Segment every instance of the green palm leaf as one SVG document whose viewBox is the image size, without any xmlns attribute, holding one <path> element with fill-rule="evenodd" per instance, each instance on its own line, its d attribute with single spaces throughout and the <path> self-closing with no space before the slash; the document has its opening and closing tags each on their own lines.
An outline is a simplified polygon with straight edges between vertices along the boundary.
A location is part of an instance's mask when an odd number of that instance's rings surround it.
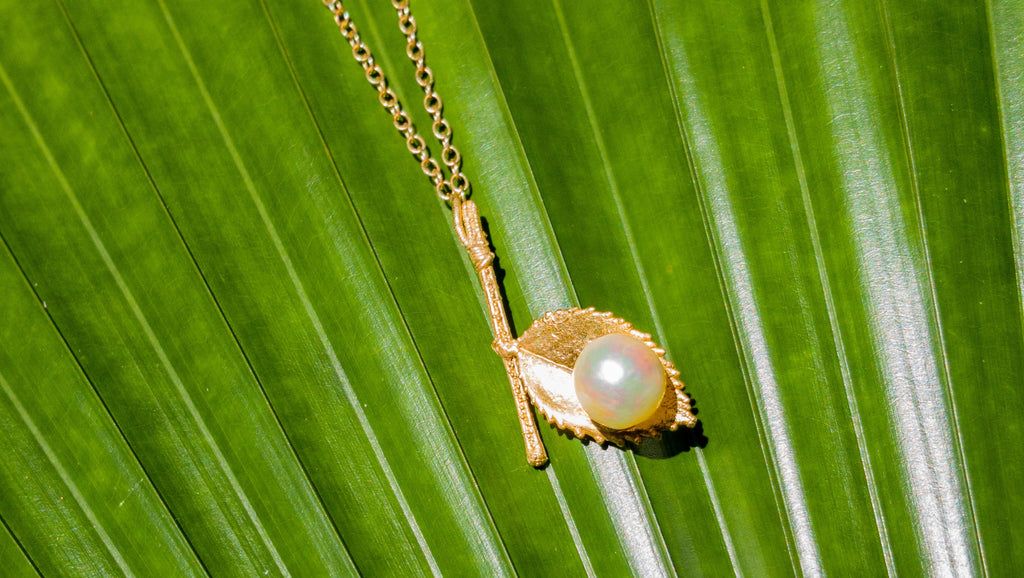
<svg viewBox="0 0 1024 578">
<path fill-rule="evenodd" d="M 700 2 L 592 3 L 418 2 L 412 9 L 496 252 L 513 324 L 520 332 L 544 312 L 580 304 L 614 312 L 654 335 L 680 370 L 699 411 L 700 427 L 627 451 L 581 443 L 540 425 L 552 464 L 541 472 L 526 465 L 513 403 L 471 265 L 456 242 L 448 212 L 411 159 L 319 2 L 54 2 L 0 4 L 0 368 L 0 563 L 5 575 L 340 575 L 909 574 L 1008 574 L 1022 565 L 1021 426 L 1024 127 L 1024 8 L 1017 3 Z M 389 3 L 352 0 L 349 10 L 421 129 L 429 126 Z"/>
</svg>

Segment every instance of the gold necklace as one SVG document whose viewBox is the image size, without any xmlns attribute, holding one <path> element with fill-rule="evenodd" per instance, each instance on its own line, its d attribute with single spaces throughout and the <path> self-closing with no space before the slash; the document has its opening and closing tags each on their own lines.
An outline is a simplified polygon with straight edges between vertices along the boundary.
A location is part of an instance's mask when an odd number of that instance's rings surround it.
<svg viewBox="0 0 1024 578">
<path fill-rule="evenodd" d="M 441 159 L 450 173 L 449 179 L 418 133 L 340 0 L 324 0 L 371 85 L 377 90 L 379 102 L 392 117 L 392 122 L 440 197 L 451 205 L 454 229 L 478 273 L 487 304 L 494 340 L 492 348 L 503 359 L 516 403 L 529 463 L 539 468 L 549 461 L 535 422 L 531 401 L 551 424 L 580 438 L 623 446 L 626 442 L 641 443 L 644 438 L 659 436 L 662 430 L 676 430 L 681 424 L 691 428 L 697 423 L 677 371 L 647 334 L 609 313 L 577 308 L 548 312 L 517 339 L 511 335 L 499 286 L 492 266 L 493 257 L 475 203 L 469 199 L 470 182 L 462 171 L 461 155 L 452 143 L 452 129 L 444 117 L 442 101 L 434 89 L 433 73 L 426 64 L 424 50 L 407 0 L 392 0 L 406 42 L 406 54 L 416 67 L 415 78 L 424 93 L 424 107 L 432 119 L 432 132 L 442 148 Z"/>
</svg>

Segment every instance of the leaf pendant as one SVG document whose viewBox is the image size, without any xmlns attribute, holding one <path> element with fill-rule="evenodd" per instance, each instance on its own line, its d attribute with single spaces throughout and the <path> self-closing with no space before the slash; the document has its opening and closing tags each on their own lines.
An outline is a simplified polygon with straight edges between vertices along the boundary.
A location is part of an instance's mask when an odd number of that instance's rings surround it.
<svg viewBox="0 0 1024 578">
<path fill-rule="evenodd" d="M 648 437 L 658 437 L 663 430 L 675 431 L 681 424 L 691 428 L 696 422 L 677 369 L 664 357 L 665 351 L 651 341 L 651 336 L 636 329 L 629 323 L 606 312 L 599 312 L 591 308 L 571 308 L 547 313 L 517 339 L 520 376 L 533 403 L 550 423 L 559 429 L 568 431 L 580 439 L 590 438 L 599 443 L 609 442 L 622 447 L 627 442 L 638 444 Z M 635 425 L 622 429 L 613 429 L 595 422 L 578 399 L 573 377 L 573 371 L 578 357 L 589 342 L 609 334 L 621 334 L 630 336 L 650 349 L 657 357 L 664 372 L 663 392 L 656 408 L 650 416 Z"/>
<path fill-rule="evenodd" d="M 476 268 L 488 305 L 494 339 L 493 348 L 503 359 L 515 400 L 529 463 L 537 468 L 546 464 L 548 459 L 535 422 L 531 402 L 553 426 L 580 439 L 623 446 L 628 442 L 639 443 L 646 438 L 659 436 L 665 429 L 675 431 L 681 424 L 691 428 L 697 423 L 677 370 L 664 356 L 665 351 L 652 342 L 650 335 L 635 329 L 631 324 L 608 313 L 576 308 L 548 312 L 517 339 L 513 339 L 505 314 L 504 305 L 493 268 L 493 260 L 475 203 L 453 195 L 451 199 L 455 230 Z M 640 419 L 618 428 L 598 423 L 588 411 L 577 392 L 574 372 L 587 346 L 615 335 L 625 336 L 625 350 L 632 351 L 637 363 L 628 362 L 613 366 L 617 379 L 624 373 L 640 373 L 648 377 L 642 396 L 650 404 L 640 411 Z M 599 390 L 592 398 L 601 399 L 604 392 Z M 620 398 L 629 400 L 630 396 L 619 393 Z"/>
</svg>

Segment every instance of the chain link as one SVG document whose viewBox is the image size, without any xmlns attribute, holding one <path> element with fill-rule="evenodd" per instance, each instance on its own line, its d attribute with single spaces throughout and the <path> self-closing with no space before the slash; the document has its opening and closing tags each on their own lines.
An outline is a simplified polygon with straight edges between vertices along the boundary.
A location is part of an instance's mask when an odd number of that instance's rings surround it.
<svg viewBox="0 0 1024 578">
<path fill-rule="evenodd" d="M 416 65 L 415 79 L 424 92 L 423 106 L 432 119 L 432 133 L 441 146 L 441 160 L 452 176 L 446 179 L 444 171 L 433 156 L 394 92 L 389 86 L 387 78 L 363 40 L 341 0 L 322 0 L 332 12 L 340 31 L 352 48 L 352 54 L 364 70 L 366 79 L 378 91 L 378 100 L 392 117 L 394 126 L 406 141 L 407 148 L 417 160 L 441 198 L 449 202 L 454 194 L 464 200 L 469 194 L 470 184 L 462 169 L 461 153 L 452 145 L 452 129 L 443 115 L 443 104 L 441 98 L 434 89 L 433 71 L 426 65 L 423 43 L 418 39 L 416 22 L 409 9 L 409 0 L 392 0 L 392 4 L 398 14 L 399 28 L 407 40 L 405 55 Z"/>
</svg>

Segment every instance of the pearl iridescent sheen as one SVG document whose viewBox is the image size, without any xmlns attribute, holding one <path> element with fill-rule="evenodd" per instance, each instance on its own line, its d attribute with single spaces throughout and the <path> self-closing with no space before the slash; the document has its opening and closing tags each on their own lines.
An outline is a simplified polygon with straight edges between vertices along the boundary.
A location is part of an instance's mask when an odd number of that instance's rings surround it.
<svg viewBox="0 0 1024 578">
<path fill-rule="evenodd" d="M 593 421 L 606 427 L 614 429 L 625 429 L 641 423 L 654 413 L 664 395 L 666 375 L 660 359 L 647 345 L 626 334 L 612 333 L 593 340 L 586 345 L 578 357 L 573 369 L 573 380 L 578 400 Z"/>
</svg>

